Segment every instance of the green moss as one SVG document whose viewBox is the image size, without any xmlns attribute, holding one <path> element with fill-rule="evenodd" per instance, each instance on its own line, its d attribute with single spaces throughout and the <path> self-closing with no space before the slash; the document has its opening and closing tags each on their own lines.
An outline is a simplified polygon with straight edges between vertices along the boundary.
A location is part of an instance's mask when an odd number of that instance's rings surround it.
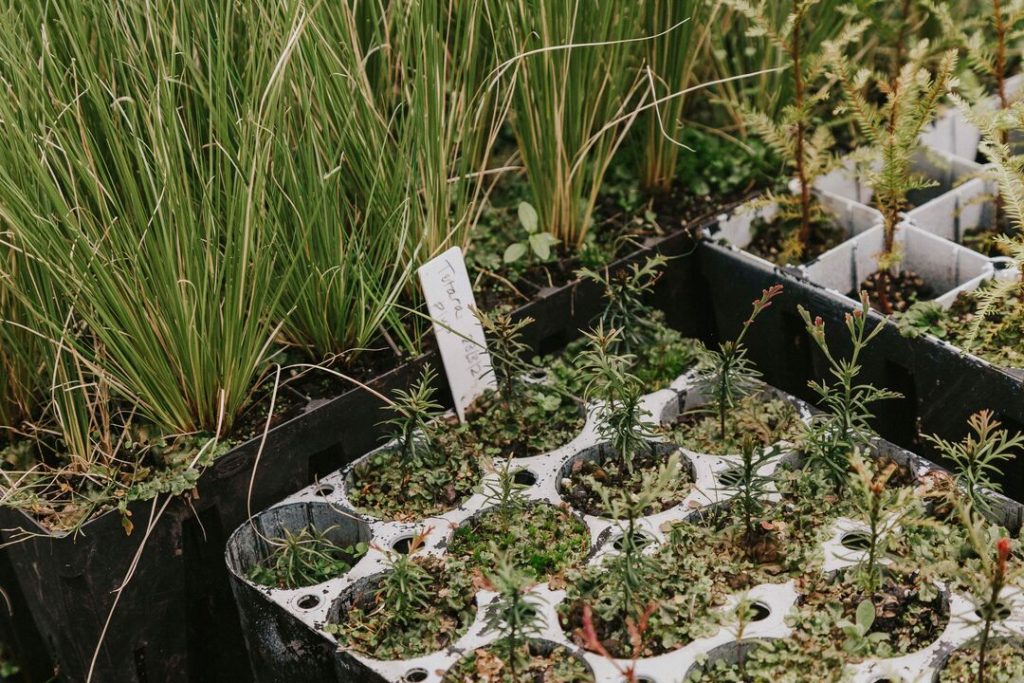
<svg viewBox="0 0 1024 683">
<path fill-rule="evenodd" d="M 1024 680 L 1024 643 L 1015 639 L 996 639 L 991 642 L 986 654 L 985 680 L 989 683 L 1017 683 Z M 979 662 L 977 644 L 973 644 L 957 649 L 950 656 L 938 679 L 939 683 L 975 683 L 978 679 Z"/>
<path fill-rule="evenodd" d="M 721 437 L 719 421 L 716 414 L 710 414 L 704 409 L 683 414 L 670 431 L 670 439 L 675 443 L 695 452 L 719 455 L 735 454 L 740 452 L 742 439 L 746 436 L 753 436 L 766 447 L 784 440 L 796 441 L 803 432 L 804 425 L 796 408 L 791 402 L 776 398 L 767 399 L 762 393 L 755 393 L 743 398 L 736 407 L 727 413 L 725 437 Z"/>
<path fill-rule="evenodd" d="M 352 604 L 342 612 L 340 623 L 327 624 L 324 630 L 335 635 L 340 645 L 354 650 L 376 659 L 410 659 L 445 648 L 464 634 L 476 615 L 475 594 L 471 575 L 458 565 L 429 557 L 412 561 L 427 572 L 429 582 L 416 609 L 410 612 L 407 618 L 400 620 L 396 612 L 379 593 L 380 581 L 372 582 L 357 593 Z"/>
<path fill-rule="evenodd" d="M 523 680 L 533 683 L 584 683 L 595 680 L 586 664 L 564 647 L 556 647 L 550 651 L 532 644 L 528 651 L 524 648 L 514 677 L 507 664 L 494 650 L 500 648 L 479 648 L 460 660 L 448 671 L 443 679 L 444 683 L 518 683 Z"/>
<path fill-rule="evenodd" d="M 500 510 L 494 509 L 483 512 L 456 530 L 448 548 L 448 554 L 462 560 L 469 567 L 488 571 L 495 565 L 498 553 L 504 555 L 514 566 L 541 581 L 583 562 L 589 551 L 589 534 L 585 524 L 566 510 L 544 503 L 528 504 L 524 511 L 517 511 L 514 520 L 505 519 Z"/>
</svg>

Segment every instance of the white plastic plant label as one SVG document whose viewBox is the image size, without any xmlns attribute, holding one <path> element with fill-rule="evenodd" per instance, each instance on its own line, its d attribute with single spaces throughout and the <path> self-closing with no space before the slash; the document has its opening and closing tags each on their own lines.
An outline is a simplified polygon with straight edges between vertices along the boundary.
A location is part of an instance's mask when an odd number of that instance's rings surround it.
<svg viewBox="0 0 1024 683">
<path fill-rule="evenodd" d="M 464 421 L 466 408 L 488 389 L 496 388 L 483 329 L 474 313 L 475 302 L 461 247 L 453 247 L 420 267 L 418 275 L 432 321 L 433 327 L 458 416 Z"/>
</svg>

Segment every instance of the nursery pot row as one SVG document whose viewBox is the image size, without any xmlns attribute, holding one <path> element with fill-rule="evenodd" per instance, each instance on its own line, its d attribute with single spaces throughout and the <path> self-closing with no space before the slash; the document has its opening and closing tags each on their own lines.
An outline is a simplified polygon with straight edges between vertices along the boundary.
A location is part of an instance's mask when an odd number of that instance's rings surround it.
<svg viewBox="0 0 1024 683">
<path fill-rule="evenodd" d="M 377 445 L 380 435 L 378 424 L 385 416 L 381 402 L 362 389 L 352 388 L 334 397 L 310 401 L 298 415 L 253 438 L 222 455 L 200 475 L 194 497 L 164 497 L 128 505 L 134 531 L 127 536 L 117 511 L 107 512 L 85 523 L 77 534 L 52 533 L 27 514 L 11 508 L 0 509 L 0 526 L 7 546 L 0 557 L 0 578 L 13 606 L 4 626 L 27 680 L 48 680 L 57 669 L 61 681 L 100 681 L 242 681 L 250 679 L 241 626 L 232 599 L 223 554 L 227 535 L 253 513 L 349 462 Z M 515 314 L 534 318 L 524 338 L 537 353 L 562 348 L 599 309 L 602 294 L 595 284 L 579 282 L 546 290 Z M 700 297 L 693 238 L 681 230 L 612 265 L 619 268 L 656 250 L 673 258 L 658 298 L 675 302 L 675 323 L 695 335 L 709 316 Z M 384 395 L 413 382 L 426 362 L 440 369 L 440 359 L 433 352 L 367 382 Z M 438 381 L 438 396 L 448 397 L 444 375 Z"/>
<path fill-rule="evenodd" d="M 22 634 L 38 629 L 46 656 L 29 657 L 37 666 L 32 678 L 46 677 L 45 661 L 56 662 L 64 680 L 84 680 L 92 666 L 95 681 L 223 680 L 220 674 L 229 671 L 232 680 L 245 679 L 242 628 L 233 607 L 222 553 L 227 534 L 254 512 L 353 460 L 377 444 L 381 405 L 365 392 L 355 389 L 308 406 L 304 413 L 270 430 L 248 495 L 259 437 L 235 448 L 202 474 L 195 499 L 136 503 L 130 507 L 136 532 L 126 537 L 117 513 L 107 513 L 87 523 L 78 535 L 52 535 L 22 512 L 4 509 L 4 541 L 15 541 L 6 552 L 18 584 L 12 587 L 15 629 Z M 771 285 L 781 283 L 785 290 L 746 341 L 767 382 L 804 399 L 813 398 L 806 382 L 821 377 L 825 367 L 802 325 L 798 304 L 822 317 L 841 351 L 843 317 L 854 308 L 850 300 L 809 280 L 804 273 L 755 261 L 731 247 L 705 242 L 694 248 L 692 227 L 665 237 L 612 266 L 612 270 L 655 250 L 672 257 L 653 302 L 666 313 L 668 325 L 710 343 L 734 335 L 748 314 L 750 301 Z M 901 392 L 904 398 L 885 407 L 875 425 L 883 436 L 902 446 L 920 449 L 921 431 L 959 439 L 969 414 L 989 407 L 1010 430 L 1024 428 L 1024 385 L 1019 378 L 931 338 L 906 339 L 889 323 L 865 360 L 864 381 Z M 576 337 L 600 306 L 601 291 L 589 282 L 548 289 L 517 313 L 536 319 L 525 332 L 534 351 L 552 352 Z M 372 382 L 379 392 L 406 386 L 418 374 L 419 362 L 403 365 Z M 1011 462 L 1004 470 L 1005 493 L 1019 501 L 1024 496 L 1017 465 Z M 131 579 L 116 592 L 138 555 Z M 106 634 L 94 665 L 93 653 L 105 630 Z M 105 623 L 116 598 L 117 605 L 109 624 Z M 152 519 L 143 551 L 138 550 Z M 711 223 L 698 227 L 713 232 Z"/>
</svg>

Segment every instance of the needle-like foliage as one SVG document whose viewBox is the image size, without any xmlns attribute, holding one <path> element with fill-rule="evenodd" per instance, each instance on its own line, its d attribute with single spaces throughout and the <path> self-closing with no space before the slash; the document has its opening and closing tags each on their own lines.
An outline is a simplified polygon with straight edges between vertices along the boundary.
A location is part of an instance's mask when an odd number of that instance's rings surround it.
<svg viewBox="0 0 1024 683">
<path fill-rule="evenodd" d="M 960 442 L 952 442 L 933 435 L 925 435 L 926 439 L 935 445 L 941 455 L 950 461 L 959 489 L 968 500 L 972 509 L 984 514 L 988 514 L 992 511 L 987 492 L 1001 492 L 1001 487 L 995 479 L 1002 474 L 1002 464 L 1014 458 L 1024 445 L 1024 435 L 1018 433 L 1011 436 L 1007 429 L 1000 429 L 1001 423 L 995 419 L 991 411 L 984 410 L 972 415 L 967 422 L 973 433 L 966 435 Z"/>
<path fill-rule="evenodd" d="M 432 421 L 438 416 L 442 408 L 433 398 L 435 390 L 433 383 L 437 375 L 430 366 L 426 366 L 417 381 L 409 390 L 399 389 L 395 390 L 390 408 L 394 415 L 383 423 L 391 432 L 392 437 L 397 440 L 401 455 L 402 466 L 408 474 L 417 464 L 422 464 L 424 455 L 430 453 L 434 445 Z"/>
<path fill-rule="evenodd" d="M 838 488 L 843 487 L 847 481 L 852 453 L 868 448 L 872 432 L 869 422 L 872 416 L 869 405 L 881 400 L 899 398 L 900 394 L 856 381 L 862 370 L 860 363 L 863 352 L 884 327 L 880 322 L 869 327 L 870 307 L 866 293 L 861 294 L 861 307 L 845 317 L 845 324 L 852 348 L 848 358 L 839 358 L 831 350 L 827 341 L 824 323 L 820 317 L 813 319 L 803 306 L 798 307 L 808 333 L 818 346 L 827 360 L 832 381 L 811 382 L 810 387 L 819 397 L 827 412 L 815 416 L 802 441 L 802 447 L 810 465 L 822 468 Z"/>
<path fill-rule="evenodd" d="M 747 356 L 747 350 L 743 343 L 746 334 L 758 316 L 770 307 L 772 300 L 782 292 L 782 285 L 774 285 L 763 291 L 761 297 L 753 302 L 751 314 L 744 323 L 736 339 L 720 343 L 717 350 L 708 350 L 702 360 L 698 373 L 698 386 L 701 392 L 710 399 L 710 407 L 718 416 L 720 438 L 724 439 L 726 434 L 726 422 L 729 411 L 736 407 L 739 400 L 750 393 L 757 385 L 760 374 Z"/>
<path fill-rule="evenodd" d="M 593 332 L 587 333 L 588 347 L 581 355 L 581 373 L 587 380 L 583 397 L 588 401 L 601 400 L 598 415 L 600 436 L 608 440 L 626 471 L 633 473 L 633 462 L 638 455 L 652 448 L 650 439 L 655 433 L 653 426 L 648 422 L 649 413 L 643 405 L 644 387 L 637 377 L 629 372 L 634 357 L 628 355 L 617 355 L 612 351 L 618 339 L 619 330 L 606 331 L 599 325 Z"/>
<path fill-rule="evenodd" d="M 513 84 L 511 122 L 531 192 L 531 202 L 540 217 L 540 230 L 550 233 L 569 249 L 581 248 L 589 230 L 603 179 L 614 155 L 636 117 L 635 107 L 641 82 L 635 64 L 641 31 L 642 12 L 613 2 L 587 2 L 583 0 L 514 0 L 498 5 L 494 13 L 501 64 L 494 77 Z"/>
<path fill-rule="evenodd" d="M 637 354 L 651 343 L 658 327 L 655 311 L 644 299 L 657 285 L 668 259 L 660 254 L 646 258 L 643 264 L 635 263 L 615 273 L 584 268 L 576 272 L 579 277 L 596 283 L 604 289 L 605 306 L 597 319 L 598 324 L 609 330 L 617 330 L 615 349 L 617 353 Z"/>
<path fill-rule="evenodd" d="M 524 666 L 524 659 L 528 652 L 529 640 L 537 636 L 543 631 L 545 624 L 543 615 L 539 610 L 535 599 L 530 599 L 528 592 L 533 583 L 531 576 L 517 569 L 507 556 L 500 553 L 494 548 L 499 558 L 494 571 L 488 574 L 484 582 L 484 587 L 497 593 L 497 597 L 488 607 L 485 613 L 485 630 L 500 634 L 496 646 L 502 653 L 505 665 L 509 667 L 510 678 L 515 681 L 517 670 Z"/>
<path fill-rule="evenodd" d="M 956 50 L 946 51 L 932 74 L 924 65 L 929 56 L 927 41 L 921 41 L 911 52 L 896 76 L 890 78 L 876 74 L 866 68 L 855 70 L 841 43 L 831 44 L 825 49 L 829 67 L 842 86 L 845 102 L 838 111 L 850 113 L 863 136 L 873 148 L 876 165 L 863 169 L 864 178 L 874 191 L 873 200 L 883 217 L 884 237 L 883 251 L 878 258 L 878 270 L 883 274 L 895 270 L 903 259 L 895 241 L 900 215 L 907 205 L 907 194 L 913 190 L 931 187 L 934 183 L 912 172 L 912 164 L 922 131 L 934 118 L 939 101 L 946 93 L 953 79 L 957 58 Z M 885 97 L 879 105 L 870 95 L 874 88 Z M 880 301 L 884 313 L 892 313 L 891 307 L 883 297 Z"/>
</svg>

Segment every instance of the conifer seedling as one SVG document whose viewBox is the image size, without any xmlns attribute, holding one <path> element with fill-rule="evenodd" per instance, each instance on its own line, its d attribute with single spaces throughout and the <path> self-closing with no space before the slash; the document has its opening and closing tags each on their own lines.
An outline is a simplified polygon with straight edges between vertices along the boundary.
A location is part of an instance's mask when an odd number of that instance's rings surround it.
<svg viewBox="0 0 1024 683">
<path fill-rule="evenodd" d="M 431 367 L 425 366 L 415 384 L 408 390 L 395 390 L 390 408 L 394 416 L 382 423 L 391 431 L 392 438 L 397 440 L 401 454 L 401 465 L 407 474 L 417 465 L 422 463 L 424 456 L 430 452 L 433 446 L 433 428 L 431 423 L 440 415 L 443 407 L 432 399 L 435 392 L 433 385 L 436 374 Z"/>
<path fill-rule="evenodd" d="M 777 121 L 765 112 L 747 108 L 742 110 L 746 122 L 785 163 L 794 176 L 797 186 L 797 193 L 769 197 L 781 210 L 775 220 L 795 223 L 796 229 L 784 235 L 778 262 L 799 262 L 811 255 L 807 253 L 815 224 L 826 219 L 811 194 L 814 180 L 835 167 L 835 159 L 831 152 L 835 141 L 828 127 L 816 125 L 815 110 L 829 98 L 828 83 L 823 83 L 826 72 L 819 45 L 809 44 L 808 34 L 817 18 L 813 11 L 822 0 L 791 0 L 789 13 L 779 22 L 772 10 L 773 0 L 726 0 L 725 4 L 746 17 L 750 25 L 748 35 L 765 38 L 786 57 L 787 72 L 793 81 L 793 100 L 779 112 Z M 844 44 L 859 39 L 865 27 L 858 24 L 859 30 L 846 32 L 842 39 Z"/>
<path fill-rule="evenodd" d="M 637 377 L 628 371 L 633 363 L 633 355 L 613 353 L 621 334 L 617 329 L 607 331 L 599 324 L 595 330 L 586 334 L 589 348 L 581 354 L 581 372 L 587 379 L 583 397 L 588 401 L 600 400 L 598 431 L 602 438 L 609 441 L 624 469 L 632 474 L 635 457 L 652 448 L 650 438 L 655 435 L 654 428 L 648 421 L 649 413 L 643 405 L 644 387 Z"/>
<path fill-rule="evenodd" d="M 836 113 L 849 113 L 873 149 L 876 166 L 863 169 L 864 178 L 874 191 L 873 200 L 883 218 L 883 248 L 877 259 L 877 271 L 867 284 L 874 290 L 877 307 L 887 315 L 913 302 L 901 299 L 894 289 L 903 255 L 896 241 L 901 214 L 908 206 L 907 198 L 910 191 L 932 187 L 935 183 L 913 172 L 914 155 L 919 149 L 921 132 L 934 118 L 940 99 L 945 95 L 953 80 L 957 59 L 956 50 L 945 51 L 933 74 L 924 65 L 929 55 L 929 42 L 921 41 L 912 51 L 895 77 L 884 77 L 865 69 L 856 70 L 838 43 L 829 45 L 825 54 L 831 69 L 842 86 L 845 102 Z M 870 94 L 875 90 L 885 97 L 879 105 Z M 914 281 L 910 274 L 906 274 L 905 280 Z"/>
<path fill-rule="evenodd" d="M 840 358 L 833 353 L 827 341 L 824 321 L 819 316 L 812 320 L 809 312 L 800 305 L 798 310 L 805 323 L 807 331 L 824 355 L 828 364 L 831 380 L 813 381 L 808 384 L 819 397 L 825 412 L 815 416 L 802 439 L 802 449 L 810 465 L 823 469 L 837 488 L 841 489 L 846 484 L 850 467 L 849 455 L 857 449 L 866 450 L 873 432 L 869 423 L 872 417 L 869 406 L 877 401 L 899 398 L 900 394 L 857 381 L 861 371 L 861 356 L 872 341 L 885 327 L 881 322 L 870 325 L 870 306 L 867 293 L 861 292 L 861 307 L 845 316 L 845 324 L 852 348 L 849 358 Z"/>
<path fill-rule="evenodd" d="M 698 371 L 698 386 L 701 392 L 710 399 L 710 407 L 717 413 L 719 425 L 720 438 L 725 439 L 726 435 L 727 416 L 731 410 L 735 408 L 739 400 L 750 393 L 757 385 L 760 374 L 747 356 L 747 350 L 743 343 L 744 338 L 754 322 L 771 304 L 772 300 L 782 292 L 782 285 L 774 285 L 762 292 L 761 297 L 753 302 L 751 314 L 744 323 L 736 339 L 720 343 L 718 350 L 707 350 Z"/>
</svg>

